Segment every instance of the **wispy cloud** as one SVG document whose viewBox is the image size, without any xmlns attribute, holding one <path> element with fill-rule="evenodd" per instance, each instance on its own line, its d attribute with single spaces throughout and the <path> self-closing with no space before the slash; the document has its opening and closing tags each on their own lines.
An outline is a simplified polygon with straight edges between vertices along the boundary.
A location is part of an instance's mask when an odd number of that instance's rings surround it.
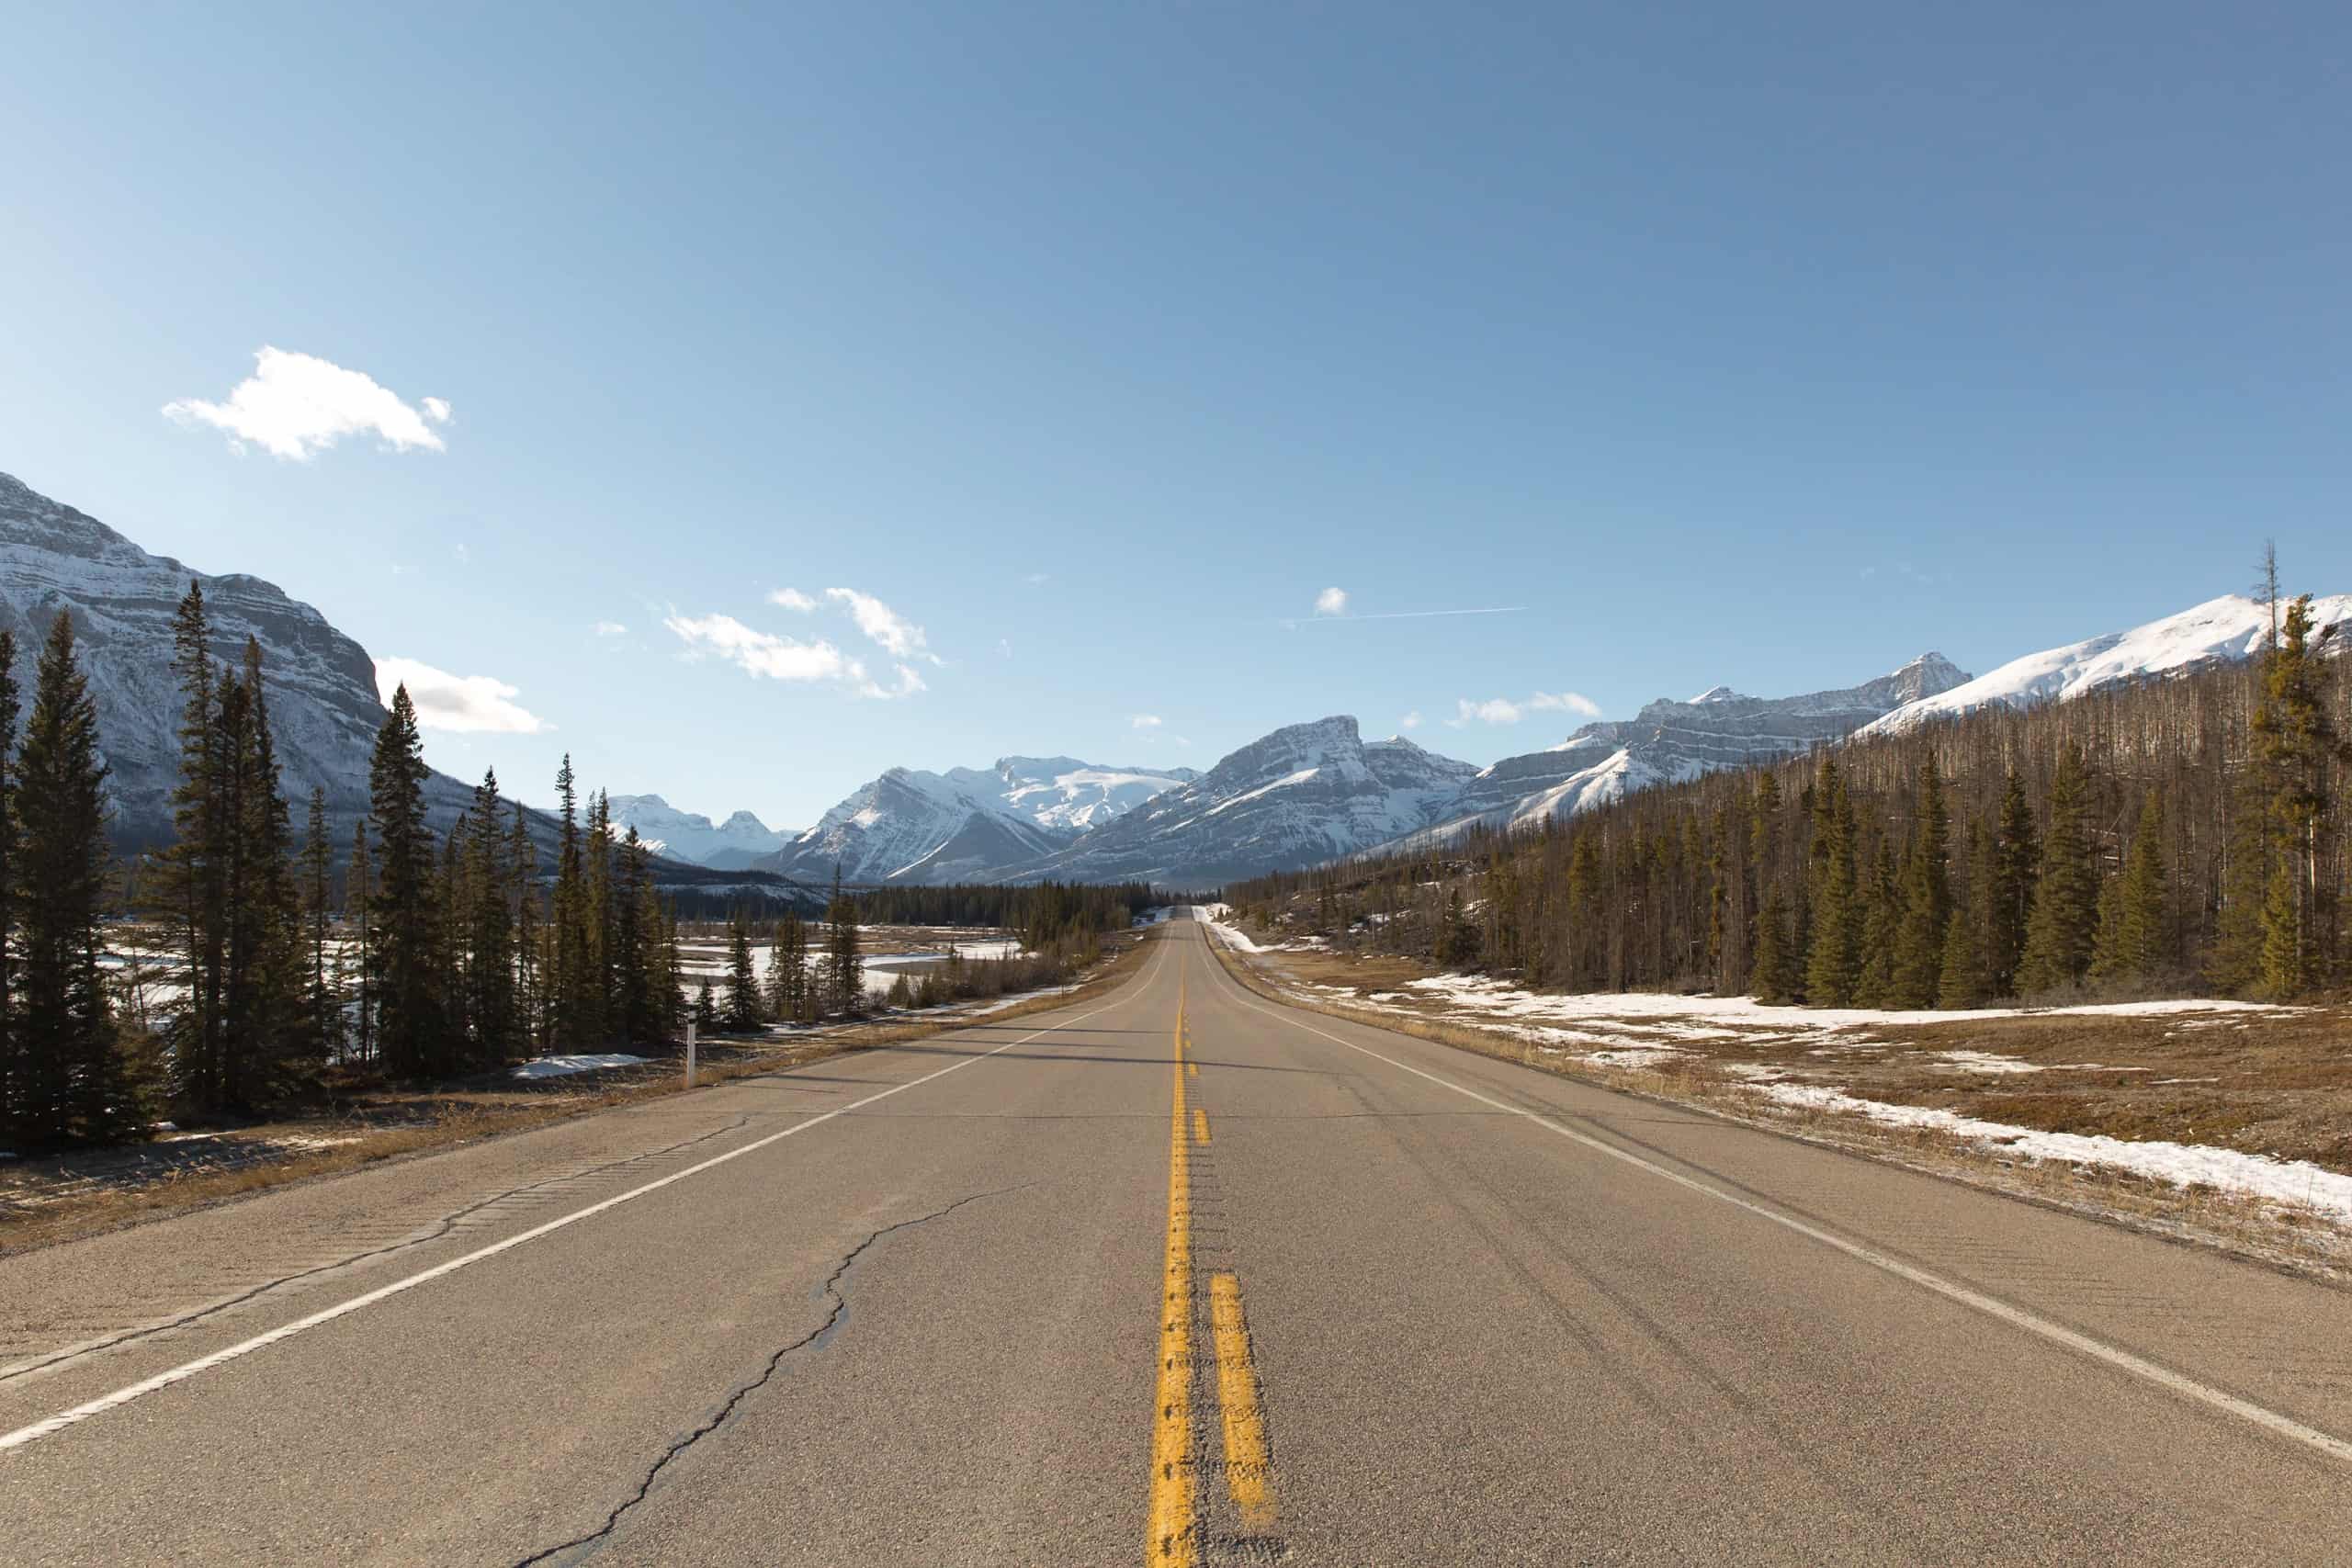
<svg viewBox="0 0 2352 1568">
<path fill-rule="evenodd" d="M 684 643 L 689 659 L 713 655 L 726 660 L 752 676 L 790 682 L 836 682 L 854 695 L 878 700 L 910 695 L 928 689 L 919 673 L 904 662 L 895 666 L 896 683 L 887 685 L 872 677 L 865 664 L 825 639 L 804 641 L 758 630 L 723 614 L 698 617 L 666 615 L 663 625 Z"/>
<path fill-rule="evenodd" d="M 409 658 L 389 658 L 376 660 L 376 678 L 380 698 L 389 705 L 397 687 L 406 685 L 421 728 L 450 731 L 535 734 L 554 728 L 514 702 L 519 688 L 488 676 L 457 676 Z"/>
<path fill-rule="evenodd" d="M 1320 616 L 1340 616 L 1345 614 L 1349 599 L 1349 593 L 1341 587 L 1333 586 L 1325 588 L 1316 598 L 1314 604 L 1315 614 Z"/>
<path fill-rule="evenodd" d="M 1130 719 L 1131 728 L 1139 731 L 1155 730 L 1162 727 L 1164 722 L 1160 716 L 1148 714 L 1132 715 Z"/>
<path fill-rule="evenodd" d="M 800 613 L 812 612 L 817 606 L 817 600 L 792 588 L 786 587 L 773 591 L 767 595 L 768 603 Z"/>
<path fill-rule="evenodd" d="M 233 388 L 222 402 L 184 398 L 164 405 L 162 413 L 184 426 L 208 425 L 228 434 L 232 448 L 242 453 L 247 442 L 281 459 L 304 461 L 349 436 L 373 433 L 392 451 L 445 450 L 445 443 L 433 426 L 449 423 L 453 415 L 446 400 L 428 397 L 415 408 L 367 375 L 312 355 L 265 346 L 256 353 L 254 372 Z"/>
<path fill-rule="evenodd" d="M 939 666 L 944 662 L 928 649 L 924 628 L 907 620 L 876 597 L 851 589 L 831 586 L 824 591 L 827 599 L 846 607 L 861 633 L 898 659 L 921 659 Z"/>
<path fill-rule="evenodd" d="M 1424 722 L 1423 715 L 1418 709 L 1407 712 L 1399 720 L 1400 729 L 1408 731 L 1419 728 Z"/>
<path fill-rule="evenodd" d="M 1570 691 L 1555 694 L 1535 693 L 1525 705 L 1530 711 L 1567 711 L 1587 718 L 1598 718 L 1601 711 L 1599 705 L 1582 694 Z"/>
<path fill-rule="evenodd" d="M 1554 693 L 1538 692 L 1524 699 L 1492 698 L 1482 701 L 1458 699 L 1455 716 L 1445 721 L 1449 727 L 1459 728 L 1475 722 L 1495 725 L 1517 724 L 1530 712 L 1566 711 L 1589 718 L 1598 718 L 1601 710 L 1596 703 L 1580 694 L 1572 692 Z"/>
<path fill-rule="evenodd" d="M 627 625 L 610 620 L 600 620 L 594 624 L 593 630 L 595 636 L 602 637 L 613 637 L 624 636 L 628 633 Z"/>
</svg>

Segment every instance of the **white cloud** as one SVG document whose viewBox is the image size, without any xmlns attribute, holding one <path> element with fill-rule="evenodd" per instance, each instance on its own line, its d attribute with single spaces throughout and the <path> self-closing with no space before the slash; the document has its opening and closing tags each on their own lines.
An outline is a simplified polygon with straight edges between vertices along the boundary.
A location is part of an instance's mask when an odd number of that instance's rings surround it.
<svg viewBox="0 0 2352 1568">
<path fill-rule="evenodd" d="M 404 684 L 416 709 L 420 728 L 450 731 L 535 734 L 554 728 L 514 703 L 519 689 L 489 676 L 457 676 L 408 658 L 390 658 L 376 660 L 376 677 L 380 698 L 389 705 L 395 690 Z"/>
<path fill-rule="evenodd" d="M 861 633 L 898 659 L 922 659 L 938 666 L 944 662 L 929 651 L 924 629 L 899 615 L 879 599 L 853 589 L 835 587 L 825 589 L 825 598 L 846 607 Z"/>
<path fill-rule="evenodd" d="M 766 596 L 771 604 L 797 612 L 806 613 L 813 611 L 817 606 L 817 601 L 808 595 L 787 586 L 772 592 Z"/>
<path fill-rule="evenodd" d="M 1598 704 L 1581 694 L 1571 691 L 1555 694 L 1536 693 L 1527 701 L 1526 707 L 1533 711 L 1568 711 L 1587 718 L 1598 718 L 1601 711 Z"/>
<path fill-rule="evenodd" d="M 1462 728 L 1475 721 L 1496 725 L 1518 723 L 1522 716 L 1521 705 L 1507 699 L 1497 698 L 1475 703 L 1468 699 L 1458 699 L 1456 717 L 1445 721 L 1451 728 Z"/>
<path fill-rule="evenodd" d="M 1465 698 L 1457 701 L 1455 716 L 1444 721 L 1451 728 L 1463 728 L 1474 722 L 1498 725 L 1517 724 L 1528 713 L 1558 711 L 1573 713 L 1586 718 L 1599 718 L 1601 710 L 1597 703 L 1577 692 L 1546 693 L 1538 691 L 1524 700 L 1497 698 L 1476 702 Z M 1419 714 L 1408 716 L 1418 721 Z"/>
<path fill-rule="evenodd" d="M 806 642 L 757 630 L 727 615 L 716 614 L 702 617 L 665 616 L 664 626 L 686 644 L 689 659 L 715 653 L 754 677 L 802 682 L 836 682 L 854 695 L 877 700 L 911 695 L 928 689 L 918 672 L 904 662 L 895 666 L 896 682 L 887 685 L 874 679 L 861 660 L 844 655 L 836 646 L 821 639 Z"/>
<path fill-rule="evenodd" d="M 1131 715 L 1130 723 L 1133 729 L 1140 731 L 1155 730 L 1162 727 L 1164 721 L 1159 716 L 1147 714 Z"/>
<path fill-rule="evenodd" d="M 450 421 L 449 404 L 437 398 L 426 398 L 422 412 L 365 374 L 311 355 L 266 346 L 257 351 L 255 372 L 232 389 L 223 403 L 187 398 L 165 404 L 162 413 L 182 425 L 209 425 L 229 434 L 232 449 L 242 452 L 248 442 L 282 459 L 306 460 L 349 435 L 374 433 L 393 451 L 446 449 L 444 442 L 431 425 Z"/>
<path fill-rule="evenodd" d="M 594 634 L 600 637 L 612 637 L 627 635 L 628 628 L 626 625 L 609 620 L 600 620 L 594 625 Z"/>
<path fill-rule="evenodd" d="M 1325 588 L 1317 597 L 1314 604 L 1315 613 L 1319 615 L 1337 616 L 1345 613 L 1349 599 L 1348 592 L 1337 586 Z"/>
<path fill-rule="evenodd" d="M 1424 721 L 1422 714 L 1417 709 L 1408 712 L 1399 721 L 1400 729 L 1408 731 L 1419 728 Z"/>
</svg>

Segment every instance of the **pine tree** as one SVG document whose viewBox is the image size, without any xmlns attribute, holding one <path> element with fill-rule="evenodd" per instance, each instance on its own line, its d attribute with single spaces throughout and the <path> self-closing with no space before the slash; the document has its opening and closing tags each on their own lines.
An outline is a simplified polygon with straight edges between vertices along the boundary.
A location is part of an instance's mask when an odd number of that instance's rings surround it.
<svg viewBox="0 0 2352 1568">
<path fill-rule="evenodd" d="M 1768 886 L 1758 919 L 1751 979 L 1755 998 L 1765 1005 L 1787 1005 L 1796 1001 L 1793 956 L 1789 950 L 1786 907 L 1777 882 Z"/>
<path fill-rule="evenodd" d="M 2079 980 L 2088 968 L 2097 928 L 2098 871 L 2087 818 L 2089 787 L 2080 747 L 2069 742 L 2062 750 L 2052 789 L 2049 829 L 2044 840 L 2041 872 L 2035 887 L 2018 976 L 2018 991 L 2028 995 L 2050 991 Z"/>
<path fill-rule="evenodd" d="M 322 1055 L 304 998 L 300 898 L 294 874 L 289 815 L 276 755 L 258 640 L 247 637 L 241 674 L 224 675 L 220 686 L 224 835 L 221 845 L 227 895 L 224 960 L 220 1010 L 221 1068 L 220 1105 L 244 1111 L 278 1097 L 315 1071 Z"/>
<path fill-rule="evenodd" d="M 447 1074 L 455 1065 L 445 1025 L 441 974 L 435 962 L 440 947 L 433 839 L 425 822 L 423 786 L 427 774 L 413 702 L 402 685 L 398 688 L 376 742 L 370 774 L 371 819 L 377 849 L 376 886 L 373 906 L 379 980 L 377 1024 L 379 1052 L 388 1072 L 411 1077 Z"/>
<path fill-rule="evenodd" d="M 1810 852 L 1813 931 L 1806 972 L 1806 1001 L 1815 1007 L 1840 1007 L 1851 1003 L 1860 967 L 1860 945 L 1864 911 L 1860 895 L 1853 808 L 1835 761 L 1825 755 L 1814 790 L 1815 807 L 1814 840 Z"/>
<path fill-rule="evenodd" d="M 516 981 L 514 870 L 509 855 L 510 836 L 502 821 L 503 803 L 494 769 L 486 771 L 468 814 L 461 873 L 466 884 L 468 1013 L 473 1034 L 473 1057 L 481 1064 L 499 1064 L 519 1054 L 526 1044 Z"/>
<path fill-rule="evenodd" d="M 1946 931 L 1951 917 L 1948 846 L 1949 825 L 1941 777 L 1931 753 L 1919 770 L 1918 803 L 1903 879 L 1901 927 L 1896 940 L 1890 991 L 1891 1005 L 1903 1008 L 1928 1008 L 1937 1004 L 1945 954 Z"/>
<path fill-rule="evenodd" d="M 854 900 L 843 892 L 840 867 L 837 863 L 826 914 L 827 929 L 826 987 L 831 1007 L 853 1016 L 863 1010 L 865 1000 L 862 958 L 860 954 L 858 915 Z"/>
<path fill-rule="evenodd" d="M 525 809 L 519 801 L 512 807 L 512 825 L 507 846 L 507 868 L 512 880 L 513 939 L 515 954 L 515 1014 L 519 1046 L 527 1054 L 545 1039 L 544 973 L 540 962 L 542 925 L 537 879 L 537 852 L 528 833 Z"/>
<path fill-rule="evenodd" d="M 2267 799 L 2260 977 L 2263 992 L 2278 998 L 2300 995 L 2324 978 L 2325 958 L 2333 945 L 2325 932 L 2335 912 L 2321 874 L 2322 846 L 2326 841 L 2334 769 L 2342 750 L 2327 711 L 2309 594 L 2291 601 L 2262 671 L 2264 700 L 2253 722 L 2256 771 Z"/>
<path fill-rule="evenodd" d="M 34 1145 L 119 1141 L 138 1134 L 145 1123 L 102 983 L 102 928 L 107 863 L 104 782 L 108 770 L 100 759 L 96 707 L 77 660 L 71 615 L 62 611 L 54 616 L 37 667 L 34 695 L 18 760 L 18 808 L 23 838 L 16 866 L 21 909 L 18 1127 Z"/>
<path fill-rule="evenodd" d="M 172 797 L 175 840 L 162 860 L 156 883 L 179 941 L 187 986 L 185 1004 L 171 1024 L 171 1056 L 178 1096 L 201 1111 L 224 1104 L 226 1069 L 222 1010 L 227 937 L 228 770 L 218 698 L 223 679 L 211 660 L 209 625 L 199 583 L 193 581 L 175 612 L 173 672 L 183 693 L 178 779 Z"/>
<path fill-rule="evenodd" d="M 719 1017 L 710 981 L 707 977 L 701 981 L 694 1009 L 694 1019 L 698 1031 L 706 1036 L 718 1026 Z"/>
<path fill-rule="evenodd" d="M 314 786 L 310 798 L 301 860 L 303 912 L 308 923 L 308 958 L 304 1001 L 311 1050 L 324 1059 L 339 1055 L 344 1046 L 344 1023 L 339 985 L 330 962 L 330 920 L 333 904 L 332 853 L 323 786 Z"/>
<path fill-rule="evenodd" d="M 762 1020 L 763 1010 L 757 974 L 755 969 L 748 915 L 740 908 L 730 914 L 729 924 L 729 961 L 725 1004 L 725 1019 L 728 1028 L 743 1032 L 757 1028 Z"/>
<path fill-rule="evenodd" d="M 568 752 L 557 774 L 560 833 L 550 919 L 552 950 L 548 982 L 550 992 L 550 1049 L 586 1050 L 595 1042 L 594 1007 L 590 992 L 592 951 L 591 916 L 584 876 L 584 858 L 577 810 L 575 778 Z"/>
<path fill-rule="evenodd" d="M 1871 864 L 1871 874 L 1861 891 L 1864 909 L 1862 937 L 1859 948 L 1853 999 L 1860 1006 L 1881 1008 L 1897 1006 L 1894 991 L 1894 965 L 1903 917 L 1901 887 L 1902 876 L 1890 846 L 1882 842 Z"/>
<path fill-rule="evenodd" d="M 774 928 L 767 979 L 767 1008 L 772 1018 L 784 1022 L 805 1022 L 807 987 L 806 931 L 797 912 L 788 908 Z"/>
<path fill-rule="evenodd" d="M 366 818 L 356 820 L 345 875 L 345 915 L 349 942 L 353 949 L 356 981 L 352 1033 L 357 1059 L 365 1063 L 376 1060 L 375 1005 L 376 1001 L 373 905 L 375 890 Z"/>
<path fill-rule="evenodd" d="M 2167 877 L 2163 842 L 2165 819 L 2161 797 L 2154 788 L 2147 790 L 2120 874 L 2109 880 L 2102 894 L 2101 923 L 2090 973 L 2100 979 L 2151 979 L 2169 968 L 2171 943 L 2165 900 Z"/>
<path fill-rule="evenodd" d="M 1444 923 L 1440 931 L 1435 955 L 1438 965 L 1445 970 L 1473 970 L 1479 966 L 1480 931 L 1466 917 L 1461 889 L 1457 886 L 1450 891 Z"/>
<path fill-rule="evenodd" d="M 2041 849 L 2034 816 L 2021 779 L 2013 769 L 2008 773 L 1993 843 L 1992 875 L 1985 901 L 1985 963 L 1990 996 L 2007 997 L 2018 993 L 2018 966 L 2021 961 L 2034 890 L 2041 873 Z"/>
</svg>

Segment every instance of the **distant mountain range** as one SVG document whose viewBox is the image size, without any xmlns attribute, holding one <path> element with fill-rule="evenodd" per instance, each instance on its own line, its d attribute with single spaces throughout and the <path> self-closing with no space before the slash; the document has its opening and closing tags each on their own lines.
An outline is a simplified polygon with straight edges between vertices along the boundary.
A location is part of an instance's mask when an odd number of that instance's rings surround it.
<svg viewBox="0 0 2352 1568">
<path fill-rule="evenodd" d="M 791 841 L 792 833 L 767 829 L 752 812 L 739 810 L 716 827 L 707 816 L 677 810 L 658 795 L 610 795 L 608 805 L 616 833 L 631 827 L 655 853 L 713 869 L 734 871 L 748 869 L 763 855 L 771 854 Z"/>
<path fill-rule="evenodd" d="M 831 808 L 816 826 L 752 864 L 804 881 L 823 881 L 838 867 L 845 880 L 863 883 L 902 881 L 933 884 L 991 879 L 999 868 L 1049 857 L 1166 791 L 1196 779 L 1193 770 L 1112 767 L 1065 757 L 1006 757 L 986 770 L 956 768 L 943 773 L 893 768 Z"/>
<path fill-rule="evenodd" d="M 1146 880 L 1190 889 L 1351 856 L 1445 844 L 1475 830 L 1570 817 L 1642 789 L 1997 705 L 2023 706 L 2245 659 L 2259 650 L 2270 622 L 2267 605 L 2232 594 L 2143 626 L 2030 655 L 1973 679 L 1934 652 L 1860 685 L 1781 698 L 1754 698 L 1720 686 L 1686 701 L 1656 700 L 1630 719 L 1587 724 L 1560 744 L 1476 768 L 1396 737 L 1366 742 L 1345 715 L 1282 728 L 1236 750 L 1209 770 L 1105 766 L 1069 757 L 1004 757 L 988 769 L 888 770 L 797 834 L 773 829 L 742 810 L 718 824 L 649 795 L 613 797 L 614 820 L 659 846 L 666 880 L 823 883 L 836 872 L 854 884 Z M 168 840 L 180 697 L 170 670 L 172 613 L 192 580 L 202 583 L 221 661 L 238 660 L 248 634 L 260 641 L 286 786 L 296 801 L 322 787 L 339 842 L 365 810 L 369 750 L 383 715 L 368 654 L 316 611 L 254 576 L 205 574 L 142 549 L 100 522 L 0 474 L 0 626 L 15 630 L 25 662 L 57 612 L 74 615 L 108 760 L 116 839 L 128 849 Z M 470 800 L 470 785 L 435 773 L 427 783 L 428 818 L 444 831 Z M 2314 601 L 2320 626 L 2352 625 L 2352 594 Z M 533 834 L 546 840 L 554 825 L 533 812 Z"/>
</svg>

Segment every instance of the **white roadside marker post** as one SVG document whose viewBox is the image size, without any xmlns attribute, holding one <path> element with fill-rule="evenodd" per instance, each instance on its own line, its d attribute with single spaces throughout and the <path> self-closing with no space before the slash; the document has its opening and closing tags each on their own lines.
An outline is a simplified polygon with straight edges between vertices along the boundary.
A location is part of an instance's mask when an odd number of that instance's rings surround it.
<svg viewBox="0 0 2352 1568">
<path fill-rule="evenodd" d="M 695 1086 L 697 1037 L 695 1021 L 689 1019 L 686 1029 L 686 1048 L 684 1076 L 684 1088 L 691 1089 Z"/>
</svg>

